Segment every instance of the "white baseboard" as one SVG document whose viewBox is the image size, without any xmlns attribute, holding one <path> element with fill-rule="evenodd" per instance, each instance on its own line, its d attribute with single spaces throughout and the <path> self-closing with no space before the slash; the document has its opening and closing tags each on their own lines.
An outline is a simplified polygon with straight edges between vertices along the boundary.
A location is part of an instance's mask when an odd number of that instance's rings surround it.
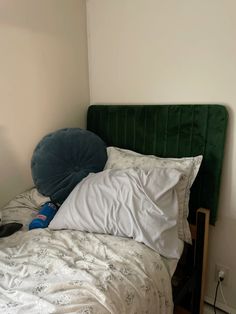
<svg viewBox="0 0 236 314">
<path fill-rule="evenodd" d="M 232 314 L 236 314 L 236 309 L 230 307 L 220 302 L 216 302 L 216 307 L 223 311 L 225 311 L 227 313 Z M 205 297 L 205 302 L 206 302 L 213 306 L 214 302 L 215 301 L 211 298 L 207 297 Z"/>
</svg>

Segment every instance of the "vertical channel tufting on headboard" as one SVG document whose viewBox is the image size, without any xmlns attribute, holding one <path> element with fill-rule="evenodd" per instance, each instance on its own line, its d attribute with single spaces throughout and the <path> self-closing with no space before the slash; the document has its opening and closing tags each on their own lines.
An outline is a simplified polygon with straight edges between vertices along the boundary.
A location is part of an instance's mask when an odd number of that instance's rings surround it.
<svg viewBox="0 0 236 314">
<path fill-rule="evenodd" d="M 203 161 L 198 175 L 191 189 L 189 221 L 194 224 L 196 219 L 196 210 L 201 207 L 210 209 L 210 224 L 216 224 L 218 202 L 226 131 L 228 116 L 226 108 L 222 105 L 117 105 L 102 104 L 89 106 L 87 118 L 87 128 L 97 134 L 105 141 L 108 146 L 115 146 L 130 149 L 145 154 L 151 154 L 163 157 L 176 157 L 176 158 L 200 155 L 203 155 Z"/>
</svg>

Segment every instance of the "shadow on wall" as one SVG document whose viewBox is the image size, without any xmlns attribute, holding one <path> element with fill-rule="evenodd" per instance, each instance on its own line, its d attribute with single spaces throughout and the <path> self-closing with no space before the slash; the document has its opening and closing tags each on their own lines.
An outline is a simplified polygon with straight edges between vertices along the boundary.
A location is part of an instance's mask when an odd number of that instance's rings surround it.
<svg viewBox="0 0 236 314">
<path fill-rule="evenodd" d="M 0 125 L 0 208 L 4 205 L 13 197 L 17 194 L 25 190 L 27 185 L 26 179 L 24 175 L 24 169 L 19 160 L 16 154 L 14 154 L 14 150 L 9 146 L 10 142 L 7 138 L 6 131 L 4 127 Z"/>
<path fill-rule="evenodd" d="M 17 27 L 21 27 L 25 28 L 30 29 L 34 32 L 42 32 L 46 31 L 47 34 L 50 33 L 54 36 L 59 35 L 61 38 L 61 34 L 66 33 L 68 36 L 68 27 L 72 29 L 78 25 L 73 25 L 73 20 L 65 21 L 65 17 L 70 17 L 74 12 L 75 6 L 77 6 L 78 10 L 82 9 L 84 6 L 83 0 L 77 0 L 72 2 L 72 4 L 68 5 L 68 2 L 63 0 L 50 0 L 52 1 L 44 0 L 20 0 L 22 1 L 15 0 L 10 1 L 0 1 L 0 19 L 1 23 L 8 24 Z"/>
<path fill-rule="evenodd" d="M 226 133 L 226 137 L 225 150 L 223 164 L 221 183 L 221 188 L 219 200 L 219 216 L 225 216 L 229 218 L 233 218 L 236 219 L 236 213 L 233 199 L 234 197 L 234 175 L 232 171 L 234 163 L 234 159 L 233 158 L 236 147 L 235 146 L 234 136 L 235 132 L 235 114 L 231 107 L 227 106 L 227 104 L 223 104 L 227 107 L 228 115 L 228 125 Z M 227 191 L 227 193 L 223 193 L 223 191 Z"/>
</svg>

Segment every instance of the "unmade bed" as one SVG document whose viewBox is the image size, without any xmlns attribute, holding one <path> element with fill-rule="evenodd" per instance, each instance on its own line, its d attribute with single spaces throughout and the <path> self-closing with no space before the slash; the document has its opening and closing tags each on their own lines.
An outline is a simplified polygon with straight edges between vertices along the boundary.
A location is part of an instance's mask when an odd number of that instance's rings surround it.
<svg viewBox="0 0 236 314">
<path fill-rule="evenodd" d="M 201 313 L 202 309 L 204 282 L 204 272 L 206 265 L 206 230 L 208 223 L 206 212 L 196 220 L 198 208 L 210 208 L 210 221 L 213 225 L 216 219 L 227 117 L 225 107 L 218 105 L 106 105 L 89 106 L 87 129 L 96 134 L 106 143 L 108 158 L 104 170 L 95 174 L 91 173 L 77 185 L 63 203 L 49 228 L 28 230 L 29 223 L 36 216 L 41 205 L 50 200 L 47 196 L 43 196 L 35 187 L 19 195 L 5 206 L 2 210 L 3 223 L 18 222 L 23 223 L 23 228 L 11 236 L 0 239 L 0 313 L 88 313 L 92 314 L 119 313 L 151 314 L 156 313 L 172 313 L 182 308 L 192 313 Z M 117 219 L 109 216 L 105 227 L 101 218 L 107 214 L 103 207 L 113 207 L 114 195 L 116 200 L 124 205 L 129 214 L 129 219 L 127 224 L 127 216 L 120 211 Z M 181 181 L 186 180 L 186 163 L 189 170 L 189 186 L 184 193 L 184 205 L 190 211 L 181 213 L 181 229 L 179 208 L 181 188 Z M 89 208 L 88 214 L 84 217 L 84 206 Z M 134 211 L 129 211 L 132 206 L 130 202 L 136 203 Z M 185 268 L 187 276 L 179 277 Z M 147 218 L 147 211 L 155 220 Z M 157 203 L 159 214 L 154 213 Z M 190 260 L 193 265 L 185 267 Z M 105 204 L 102 194 L 106 193 Z M 124 198 L 125 190 L 130 192 Z M 69 210 L 65 216 L 63 209 Z M 190 252 L 196 256 L 189 257 Z M 198 229 L 192 226 L 197 224 Z"/>
<path fill-rule="evenodd" d="M 172 298 L 170 280 L 170 274 L 176 263 L 168 264 L 168 260 L 163 258 L 158 254 L 141 243 L 126 238 L 107 235 L 88 233 L 73 230 L 53 231 L 48 229 L 37 229 L 27 232 L 27 227 L 35 213 L 36 209 L 47 199 L 42 197 L 33 189 L 18 196 L 16 200 L 11 201 L 5 208 L 3 214 L 5 222 L 17 221 L 24 222 L 24 230 L 17 233 L 0 241 L 0 291 L 0 307 L 1 313 L 11 314 L 16 313 L 107 313 L 172 313 Z M 21 216 L 17 213 L 21 210 Z"/>
</svg>

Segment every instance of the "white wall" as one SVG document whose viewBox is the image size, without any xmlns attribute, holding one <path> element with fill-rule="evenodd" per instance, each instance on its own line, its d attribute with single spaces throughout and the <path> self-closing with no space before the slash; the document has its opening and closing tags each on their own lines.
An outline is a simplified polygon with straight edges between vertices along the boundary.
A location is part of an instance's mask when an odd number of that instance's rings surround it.
<svg viewBox="0 0 236 314">
<path fill-rule="evenodd" d="M 89 100 L 88 67 L 87 52 L 86 17 L 86 5 L 84 0 L 13 0 L 0 2 L 0 110 L 0 205 L 4 204 L 14 195 L 32 186 L 30 167 L 30 160 L 34 148 L 43 135 L 58 128 L 74 126 L 85 127 L 85 113 Z"/>
<path fill-rule="evenodd" d="M 214 270 L 216 263 L 230 267 L 230 276 L 227 285 L 224 289 L 226 298 L 230 306 L 236 308 L 236 251 L 235 247 L 236 233 L 236 194 L 232 192 L 236 190 L 236 145 L 234 116 L 236 112 L 236 94 L 235 90 L 236 74 L 236 0 L 207 0 L 201 1 L 187 0 L 87 0 L 87 18 L 89 51 L 90 97 L 92 103 L 100 102 L 131 103 L 222 103 L 228 106 L 230 117 L 227 142 L 218 221 L 215 227 L 211 227 L 210 233 L 209 266 L 206 296 L 212 299 L 215 291 Z"/>
</svg>

